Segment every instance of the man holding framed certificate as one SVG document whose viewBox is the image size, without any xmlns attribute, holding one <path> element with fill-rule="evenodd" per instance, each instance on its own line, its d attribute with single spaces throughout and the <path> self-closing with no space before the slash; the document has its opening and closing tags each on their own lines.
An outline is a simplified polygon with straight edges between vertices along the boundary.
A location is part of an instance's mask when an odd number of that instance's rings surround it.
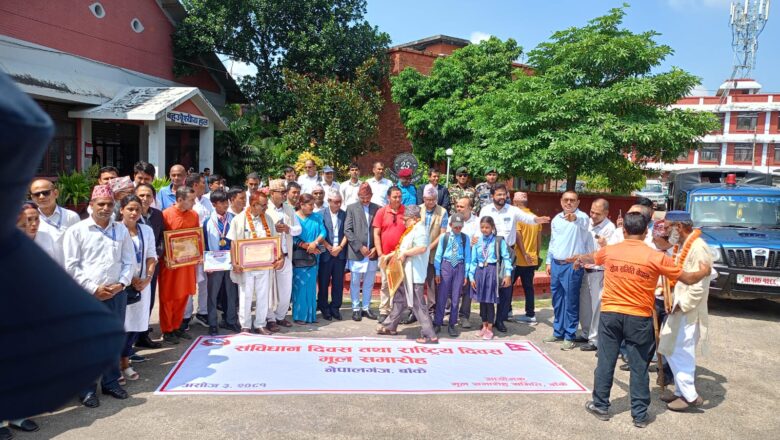
<svg viewBox="0 0 780 440">
<path fill-rule="evenodd" d="M 165 255 L 159 278 L 160 296 L 160 325 L 164 341 L 170 344 L 178 344 L 180 338 L 191 339 L 189 335 L 180 329 L 187 302 L 196 291 L 196 264 L 202 260 L 202 233 L 197 215 L 192 209 L 195 202 L 195 191 L 191 188 L 183 186 L 176 189 L 176 203 L 163 211 Z M 197 236 L 190 236 L 186 230 L 192 229 L 201 230 Z"/>
<path fill-rule="evenodd" d="M 267 195 L 261 191 L 256 190 L 251 193 L 249 207 L 232 219 L 226 238 L 231 241 L 233 259 L 230 277 L 238 286 L 238 320 L 242 332 L 253 331 L 259 334 L 268 335 L 279 329 L 274 316 L 269 315 L 279 301 L 276 293 L 273 289 L 275 272 L 286 264 L 279 248 L 278 235 L 274 227 L 273 220 L 266 212 L 269 201 Z M 256 302 L 254 324 L 252 317 L 252 306 L 253 298 Z M 270 246 L 272 251 L 268 252 Z"/>
<path fill-rule="evenodd" d="M 217 303 L 220 292 L 224 289 L 226 301 L 224 316 L 225 326 L 231 330 L 238 330 L 237 317 L 237 308 L 238 296 L 236 284 L 230 278 L 231 261 L 230 256 L 231 240 L 227 238 L 233 216 L 228 210 L 228 196 L 223 190 L 218 189 L 210 193 L 210 201 L 214 209 L 210 216 L 203 223 L 205 251 L 204 260 L 204 270 L 206 274 L 208 298 L 207 307 L 209 333 L 212 337 L 218 334 L 218 324 Z"/>
</svg>

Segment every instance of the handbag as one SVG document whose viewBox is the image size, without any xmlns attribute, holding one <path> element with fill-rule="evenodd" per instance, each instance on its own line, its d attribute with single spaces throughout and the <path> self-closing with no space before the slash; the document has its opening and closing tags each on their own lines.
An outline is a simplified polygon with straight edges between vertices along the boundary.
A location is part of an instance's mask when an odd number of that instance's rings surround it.
<svg viewBox="0 0 780 440">
<path fill-rule="evenodd" d="M 124 288 L 124 292 L 126 293 L 127 305 L 131 305 L 136 303 L 140 301 L 142 297 L 142 292 L 138 290 L 131 285 L 129 285 Z M 138 228 L 138 231 L 141 243 L 141 253 L 142 257 L 141 274 L 142 279 L 146 268 L 145 259 L 142 258 L 145 254 L 145 246 L 142 229 Z"/>
<path fill-rule="evenodd" d="M 294 268 L 302 268 L 315 266 L 317 262 L 315 255 L 307 252 L 307 250 L 297 248 L 293 250 L 293 258 L 292 262 Z"/>
</svg>

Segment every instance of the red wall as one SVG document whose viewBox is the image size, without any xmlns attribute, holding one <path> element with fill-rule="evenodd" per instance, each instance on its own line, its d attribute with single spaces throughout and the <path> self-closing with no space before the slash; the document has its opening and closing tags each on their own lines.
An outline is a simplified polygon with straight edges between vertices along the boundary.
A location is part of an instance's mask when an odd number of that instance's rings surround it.
<svg viewBox="0 0 780 440">
<path fill-rule="evenodd" d="M 1 0 L 0 5 L 0 33 L 18 39 L 165 79 L 219 93 L 221 89 L 205 69 L 191 77 L 176 78 L 172 73 L 173 55 L 171 35 L 174 31 L 174 27 L 155 0 L 100 0 L 106 15 L 102 18 L 95 17 L 89 7 L 95 0 L 54 1 L 50 0 Z M 136 33 L 131 27 L 132 18 L 137 18 L 144 25 L 144 32 Z"/>
</svg>

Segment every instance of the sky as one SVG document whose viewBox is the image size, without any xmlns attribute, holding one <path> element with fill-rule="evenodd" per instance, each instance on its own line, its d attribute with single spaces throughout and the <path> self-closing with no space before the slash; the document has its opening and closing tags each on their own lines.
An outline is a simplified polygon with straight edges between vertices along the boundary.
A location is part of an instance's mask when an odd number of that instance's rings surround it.
<svg viewBox="0 0 780 440">
<path fill-rule="evenodd" d="M 607 13 L 609 9 L 621 6 L 625 0 L 554 0 L 540 1 L 518 0 L 368 0 L 366 17 L 370 23 L 391 36 L 392 46 L 439 34 L 468 39 L 475 42 L 493 35 L 502 39 L 514 38 L 527 52 L 550 38 L 553 32 L 573 26 L 583 26 L 591 19 Z M 624 20 L 624 26 L 634 32 L 656 31 L 661 34 L 655 41 L 671 46 L 674 51 L 659 68 L 662 72 L 675 65 L 701 78 L 703 86 L 695 91 L 697 95 L 712 94 L 732 74 L 734 58 L 731 46 L 731 29 L 729 25 L 730 0 L 632 0 Z M 767 24 L 759 39 L 755 68 L 752 75 L 763 87 L 762 92 L 780 92 L 780 0 L 772 5 Z"/>
</svg>

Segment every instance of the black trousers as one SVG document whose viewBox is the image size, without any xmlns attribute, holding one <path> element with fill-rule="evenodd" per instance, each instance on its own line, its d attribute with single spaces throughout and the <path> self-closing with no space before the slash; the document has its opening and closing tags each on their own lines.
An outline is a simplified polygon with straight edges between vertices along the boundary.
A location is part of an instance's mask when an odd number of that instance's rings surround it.
<svg viewBox="0 0 780 440">
<path fill-rule="evenodd" d="M 599 352 L 597 366 L 594 373 L 593 402 L 598 409 L 608 410 L 610 404 L 609 399 L 614 377 L 614 372 L 621 344 L 625 342 L 630 370 L 630 378 L 629 382 L 632 418 L 637 421 L 643 421 L 647 419 L 647 409 L 650 403 L 650 393 L 648 367 L 654 350 L 654 331 L 652 317 L 641 317 L 612 312 L 602 312 L 599 323 Z"/>
<path fill-rule="evenodd" d="M 527 317 L 535 317 L 535 310 L 534 295 L 535 295 L 533 283 L 536 269 L 536 266 L 515 266 L 513 272 L 512 283 L 513 287 L 518 277 L 521 279 L 521 284 L 524 290 L 525 302 L 525 313 Z"/>
<path fill-rule="evenodd" d="M 218 327 L 218 304 L 220 297 L 224 297 L 225 301 L 225 305 L 223 308 L 223 315 L 225 323 L 230 326 L 238 325 L 238 287 L 230 278 L 230 271 L 219 271 L 206 274 L 207 278 L 207 283 L 208 299 L 207 306 L 208 322 L 209 326 Z"/>
<path fill-rule="evenodd" d="M 480 302 L 480 316 L 483 323 L 492 323 L 495 319 L 496 315 L 495 314 L 495 305 L 492 303 L 486 303 Z"/>
<path fill-rule="evenodd" d="M 318 281 L 317 308 L 324 314 L 332 314 L 339 311 L 343 302 L 344 278 L 346 263 L 346 259 L 331 258 L 326 261 L 320 262 L 317 275 Z M 330 289 L 331 302 L 328 302 L 328 295 Z"/>
</svg>

